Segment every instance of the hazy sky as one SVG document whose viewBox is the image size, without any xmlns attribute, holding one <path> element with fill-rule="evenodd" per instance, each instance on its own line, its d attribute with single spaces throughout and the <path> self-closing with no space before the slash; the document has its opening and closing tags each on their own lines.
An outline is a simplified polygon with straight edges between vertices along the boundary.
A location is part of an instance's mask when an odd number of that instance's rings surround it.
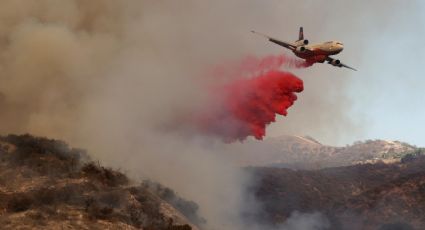
<svg viewBox="0 0 425 230">
<path fill-rule="evenodd" d="M 296 40 L 299 26 L 304 26 L 306 38 L 313 42 L 337 40 L 344 42 L 345 50 L 337 56 L 343 62 L 358 69 L 359 72 L 318 64 L 304 70 L 293 70 L 304 82 L 305 89 L 289 112 L 288 117 L 281 117 L 267 129 L 268 136 L 287 134 L 309 135 L 326 144 L 345 144 L 364 139 L 387 139 L 400 140 L 425 147 L 425 140 L 421 134 L 425 128 L 423 87 L 425 80 L 421 73 L 425 59 L 425 54 L 420 50 L 425 40 L 425 3 L 418 1 L 383 0 L 379 1 L 319 0 L 222 0 L 210 1 L 188 0 L 179 1 L 157 0 L 94 1 L 68 0 L 58 4 L 51 0 L 36 1 L 16 0 L 5 0 L 0 11 L 0 92 L 1 120 L 0 133 L 29 133 L 71 140 L 76 136 L 84 140 L 88 139 L 77 135 L 86 124 L 92 124 L 91 131 L 104 126 L 100 119 L 111 113 L 108 109 L 133 102 L 136 106 L 121 108 L 133 117 L 137 108 L 140 113 L 150 112 L 172 117 L 176 116 L 176 109 L 170 111 L 158 111 L 154 109 L 174 107 L 183 110 L 192 106 L 189 94 L 201 94 L 189 84 L 205 77 L 198 73 L 218 65 L 250 56 L 260 57 L 271 54 L 292 53 L 249 32 L 256 30 L 284 40 Z M 124 98 L 109 95 L 116 101 L 102 95 L 100 88 L 111 94 L 120 90 L 117 83 L 124 84 L 127 78 L 139 82 L 122 85 Z M 123 117 L 116 116 L 106 124 L 114 124 Z M 133 72 L 122 65 L 134 65 Z M 96 108 L 104 102 L 106 110 Z M 141 98 L 154 100 L 142 103 Z"/>
<path fill-rule="evenodd" d="M 362 49 L 361 62 L 358 66 L 361 70 L 357 73 L 352 74 L 353 78 L 349 93 L 353 99 L 358 116 L 363 116 L 369 125 L 365 137 L 403 140 L 416 145 L 425 146 L 424 132 L 425 128 L 425 96 L 424 92 L 425 82 L 424 74 L 425 54 L 422 49 L 425 38 L 425 1 L 398 1 L 399 3 L 393 5 L 391 12 L 378 19 L 378 23 L 371 23 L 376 32 L 366 33 L 364 38 L 368 40 L 367 46 L 353 48 Z"/>
<path fill-rule="evenodd" d="M 311 42 L 331 39 L 340 40 L 344 43 L 345 49 L 338 57 L 345 63 L 357 68 L 358 72 L 317 65 L 312 68 L 301 72 L 300 76 L 304 79 L 312 77 L 348 78 L 346 95 L 352 104 L 350 115 L 355 123 L 359 124 L 360 132 L 352 133 L 347 129 L 346 136 L 332 143 L 342 144 L 349 143 L 357 139 L 381 139 L 400 140 L 421 146 L 425 146 L 425 138 L 423 134 L 425 129 L 425 78 L 423 72 L 425 61 L 425 54 L 422 49 L 425 38 L 425 2 L 421 1 L 319 1 L 296 1 L 301 5 L 290 10 L 298 13 L 298 23 L 305 26 L 305 35 Z M 283 14 L 280 23 L 282 28 L 276 27 L 275 30 L 282 31 L 284 27 L 293 30 L 291 35 L 286 28 L 284 32 L 273 32 L 281 38 L 291 38 L 296 36 L 295 25 L 291 20 L 290 27 L 285 22 L 285 14 Z M 287 11 L 285 6 L 289 3 L 275 1 L 277 10 Z M 275 124 L 270 129 L 273 135 L 278 135 L 280 131 L 279 124 Z M 313 87 L 306 80 L 306 91 Z M 302 95 L 297 103 L 302 103 Z"/>
</svg>

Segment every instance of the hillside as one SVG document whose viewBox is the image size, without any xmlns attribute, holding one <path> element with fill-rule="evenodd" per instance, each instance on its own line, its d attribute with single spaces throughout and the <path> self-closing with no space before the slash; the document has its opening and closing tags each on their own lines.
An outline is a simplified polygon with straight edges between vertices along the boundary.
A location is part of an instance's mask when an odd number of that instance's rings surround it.
<svg viewBox="0 0 425 230">
<path fill-rule="evenodd" d="M 0 138 L 0 225 L 2 229 L 136 229 L 159 230 L 181 230 L 198 229 L 206 223 L 204 219 L 198 215 L 198 205 L 180 197 L 170 189 L 151 181 L 136 183 L 128 178 L 122 173 L 102 166 L 98 162 L 93 162 L 84 150 L 71 148 L 65 142 L 26 135 L 19 136 L 10 135 Z M 294 213 L 308 213 L 321 212 L 331 224 L 331 230 L 378 229 L 382 230 L 397 229 L 421 229 L 425 224 L 425 157 L 422 150 L 400 142 L 367 141 L 344 147 L 335 147 L 323 146 L 312 138 L 298 137 L 291 137 L 286 146 L 286 151 L 306 151 L 321 149 L 335 149 L 335 155 L 343 156 L 354 150 L 358 151 L 352 159 L 362 156 L 383 156 L 382 148 L 400 159 L 391 163 L 377 162 L 310 170 L 302 170 L 274 167 L 248 167 L 247 169 L 253 177 L 252 185 L 248 190 L 248 198 L 256 197 L 259 209 L 250 207 L 242 213 L 248 223 L 252 222 L 275 226 L 277 230 Z M 285 142 L 278 142 L 275 146 L 284 146 Z M 308 161 L 309 153 L 303 157 Z"/>
<path fill-rule="evenodd" d="M 342 147 L 337 147 L 324 145 L 310 137 L 306 137 L 285 135 L 280 137 L 268 138 L 262 142 L 254 141 L 247 141 L 240 147 L 244 150 L 235 157 L 243 166 L 268 166 L 289 168 L 298 169 L 317 169 L 329 167 L 334 167 L 368 163 L 373 163 L 381 161 L 388 162 L 397 162 L 404 156 L 410 153 L 417 151 L 417 147 L 398 141 L 370 140 L 359 142 Z"/>
<path fill-rule="evenodd" d="M 4 137 L 0 137 L 0 225 L 2 229 L 27 229 L 31 228 L 46 229 L 130 229 L 181 230 L 198 229 L 193 223 L 201 224 L 204 220 L 197 215 L 198 206 L 194 203 L 178 197 L 173 191 L 155 183 L 147 181 L 137 185 L 131 182 L 123 173 L 104 167 L 90 160 L 87 154 L 82 150 L 70 148 L 64 142 L 26 135 L 20 136 L 11 135 Z"/>
<path fill-rule="evenodd" d="M 425 156 L 420 156 L 403 158 L 403 162 L 390 164 L 378 163 L 324 169 L 320 170 L 295 170 L 279 168 L 249 168 L 256 177 L 256 182 L 251 191 L 261 203 L 264 211 L 255 215 L 260 221 L 277 225 L 284 222 L 294 212 L 308 213 L 319 212 L 326 216 L 331 223 L 331 229 L 364 229 L 422 229 L 425 224 Z M 390 226 L 400 226 L 396 228 Z"/>
</svg>

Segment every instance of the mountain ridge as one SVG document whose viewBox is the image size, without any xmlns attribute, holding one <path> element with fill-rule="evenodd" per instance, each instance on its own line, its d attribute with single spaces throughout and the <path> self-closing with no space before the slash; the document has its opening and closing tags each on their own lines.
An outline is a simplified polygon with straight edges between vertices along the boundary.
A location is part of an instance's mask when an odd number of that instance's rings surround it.
<svg viewBox="0 0 425 230">
<path fill-rule="evenodd" d="M 308 136 L 301 136 L 283 135 L 283 136 L 265 139 L 263 142 L 253 141 L 247 141 L 241 147 L 243 150 L 235 157 L 243 166 L 272 167 L 280 167 L 298 169 L 317 169 L 329 167 L 334 167 L 368 163 L 375 163 L 381 161 L 389 163 L 400 161 L 402 157 L 421 149 L 415 146 L 399 141 L 374 140 L 358 141 L 350 145 L 339 147 L 331 146 L 322 144 L 313 138 Z"/>
</svg>

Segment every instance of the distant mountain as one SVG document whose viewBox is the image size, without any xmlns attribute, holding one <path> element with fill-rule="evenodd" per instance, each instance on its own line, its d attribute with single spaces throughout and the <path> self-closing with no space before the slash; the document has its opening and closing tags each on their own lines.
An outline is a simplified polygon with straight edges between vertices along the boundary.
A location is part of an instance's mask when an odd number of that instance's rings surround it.
<svg viewBox="0 0 425 230">
<path fill-rule="evenodd" d="M 257 141 L 247 141 L 241 147 L 244 151 L 238 153 L 235 157 L 243 166 L 268 166 L 301 169 L 317 169 L 329 167 L 345 166 L 357 164 L 370 163 L 381 161 L 388 162 L 394 162 L 398 161 L 404 156 L 410 153 L 417 151 L 417 147 L 402 142 L 396 141 L 374 140 L 360 141 L 348 146 L 342 147 L 327 146 L 310 137 L 294 136 L 285 135 L 280 137 L 273 138 L 269 138 L 261 142 Z"/>
<path fill-rule="evenodd" d="M 260 201 L 263 212 L 250 213 L 249 218 L 264 223 L 275 225 L 283 224 L 293 212 L 306 213 L 319 212 L 327 218 L 331 224 L 331 230 L 355 230 L 359 229 L 368 230 L 376 229 L 383 230 L 398 229 L 403 230 L 424 229 L 425 223 L 425 155 L 409 155 L 400 162 L 389 164 L 382 163 L 366 164 L 317 170 L 297 170 L 278 168 L 249 168 L 256 181 L 249 191 Z"/>
<path fill-rule="evenodd" d="M 204 220 L 197 215 L 198 204 L 180 198 L 171 190 L 153 182 L 144 182 L 135 186 L 123 173 L 102 166 L 98 163 L 92 162 L 83 150 L 69 148 L 65 142 L 27 135 L 19 136 L 12 135 L 5 137 L 0 137 L 0 229 L 145 229 L 150 230 L 194 230 L 198 229 L 193 223 L 203 223 Z"/>
</svg>

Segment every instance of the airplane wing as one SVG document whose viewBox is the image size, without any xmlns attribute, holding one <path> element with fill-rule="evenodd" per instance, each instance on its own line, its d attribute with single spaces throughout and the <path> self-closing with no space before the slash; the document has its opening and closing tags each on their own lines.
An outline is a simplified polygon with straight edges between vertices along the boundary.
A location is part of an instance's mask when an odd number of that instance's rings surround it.
<svg viewBox="0 0 425 230">
<path fill-rule="evenodd" d="M 330 57 L 329 57 L 325 60 L 329 62 L 328 63 L 334 66 L 340 67 L 344 67 L 352 70 L 357 71 L 356 69 L 347 65 L 346 65 L 338 60 L 334 59 Z"/>
<path fill-rule="evenodd" d="M 282 41 L 276 39 L 263 34 L 255 31 L 250 31 L 253 33 L 264 37 L 268 39 L 269 41 L 284 47 L 290 49 L 290 50 L 294 50 L 298 47 L 297 46 L 291 43 Z"/>
</svg>

